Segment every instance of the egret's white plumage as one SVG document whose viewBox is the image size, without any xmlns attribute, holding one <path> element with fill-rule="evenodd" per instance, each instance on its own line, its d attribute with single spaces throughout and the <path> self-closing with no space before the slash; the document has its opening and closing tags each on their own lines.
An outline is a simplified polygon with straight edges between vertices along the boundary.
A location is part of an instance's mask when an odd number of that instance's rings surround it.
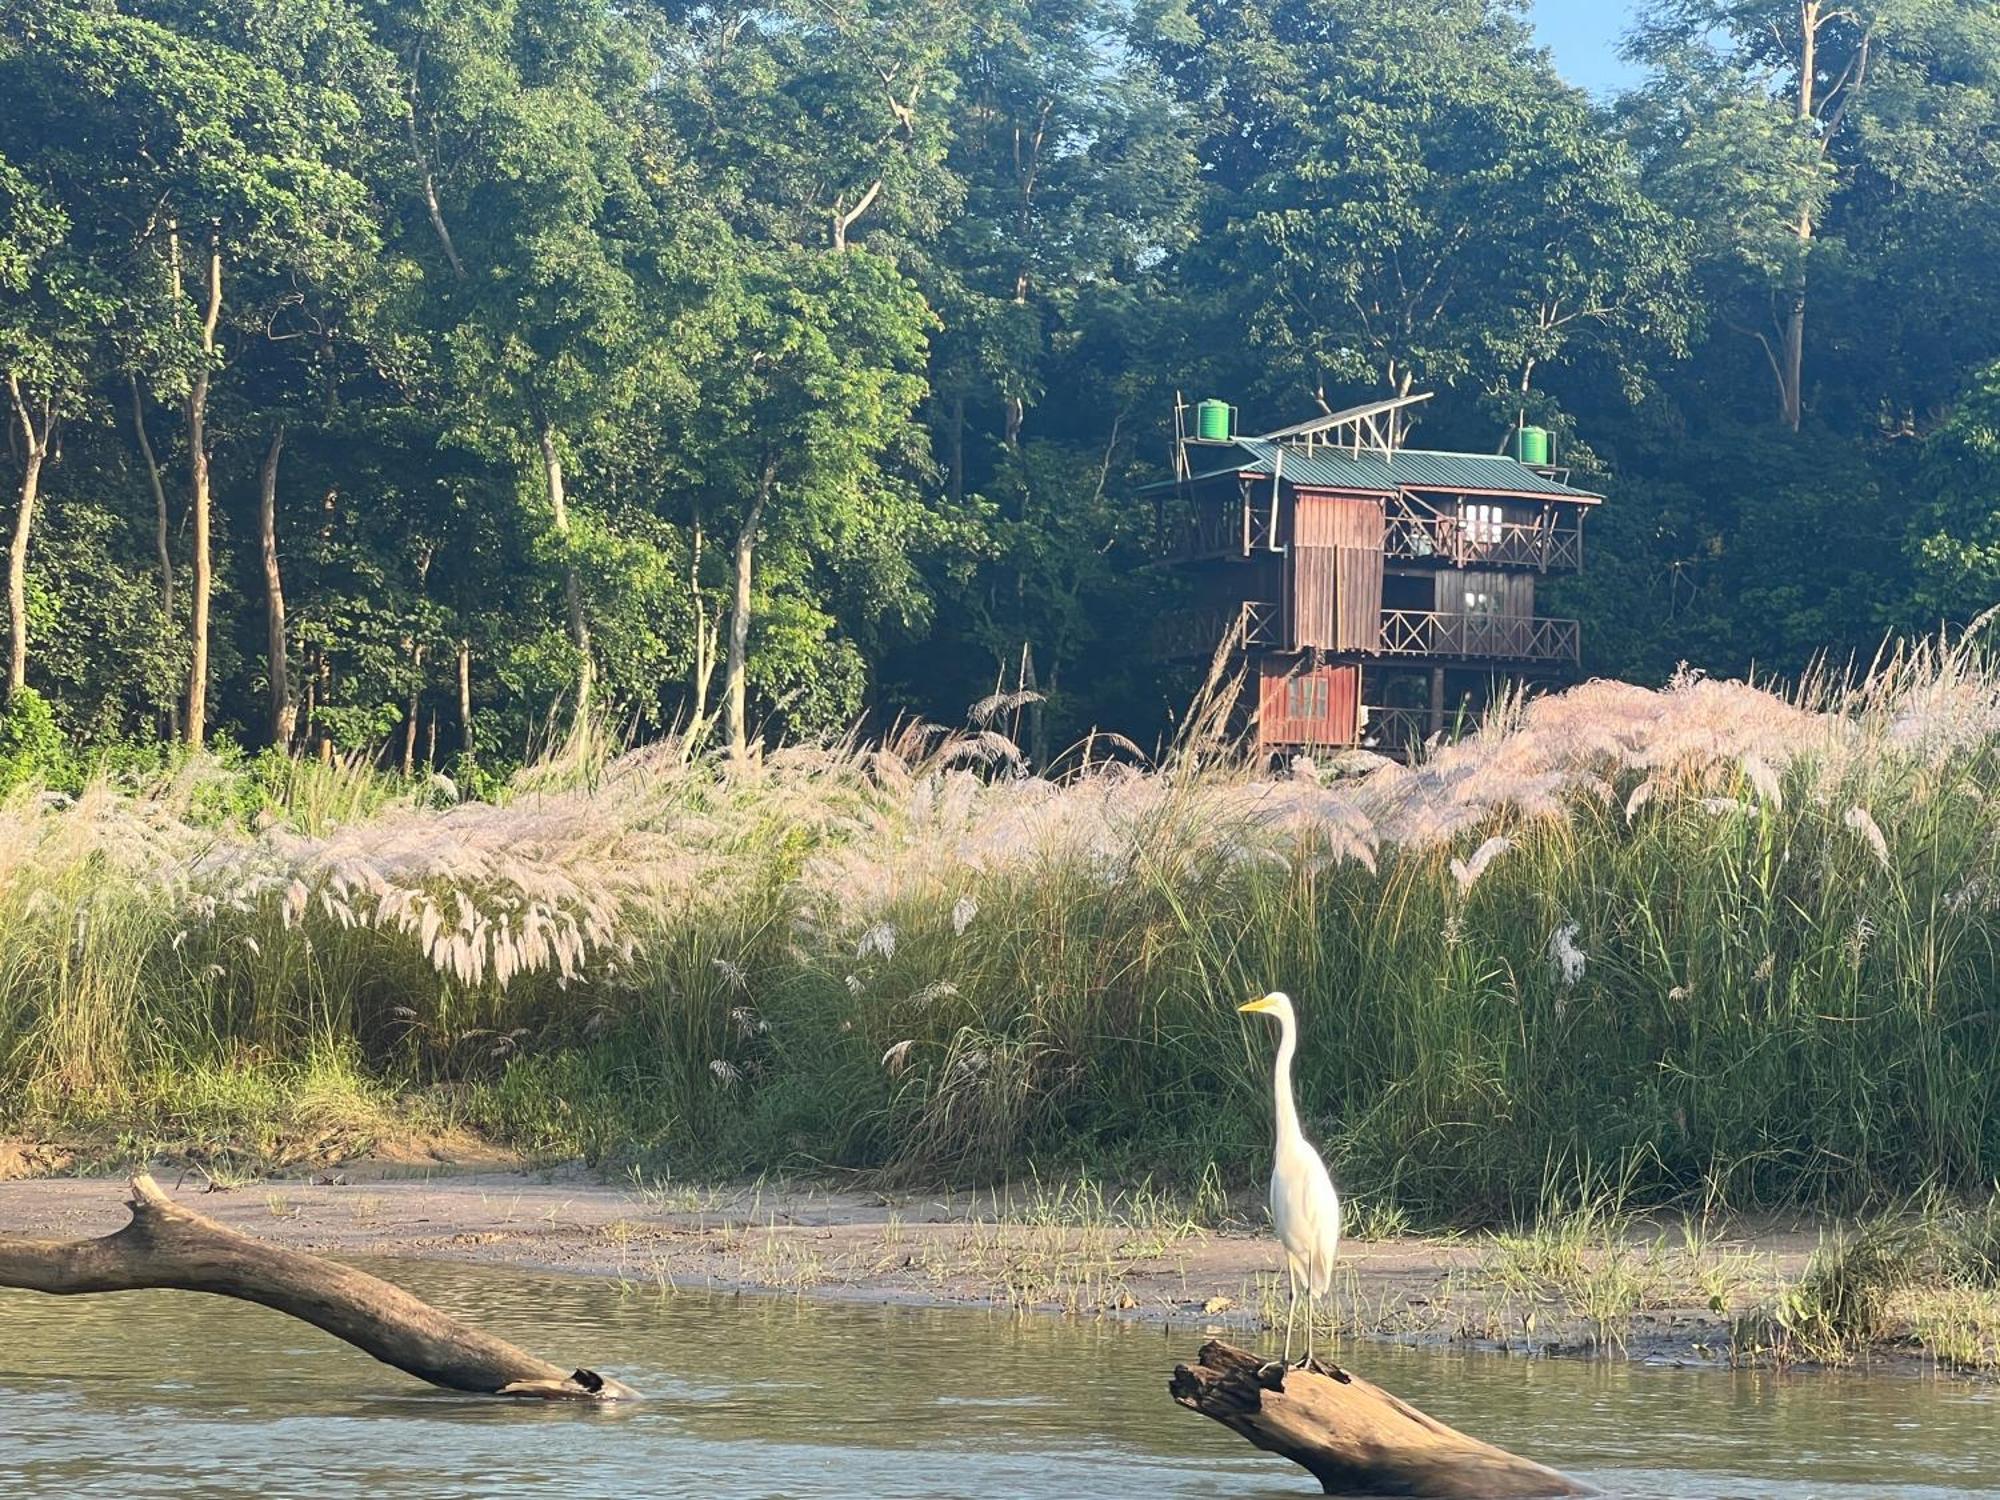
<svg viewBox="0 0 2000 1500">
<path fill-rule="evenodd" d="M 1291 1000 L 1282 992 L 1269 993 L 1238 1008 L 1241 1012 L 1273 1015 L 1279 1023 L 1280 1037 L 1274 1072 L 1276 1128 L 1274 1162 L 1269 1191 L 1269 1208 L 1275 1231 L 1286 1253 L 1291 1287 L 1284 1358 L 1289 1358 L 1299 1283 L 1305 1283 L 1308 1313 L 1306 1362 L 1311 1363 L 1315 1299 L 1330 1290 L 1341 1229 L 1341 1204 L 1324 1162 L 1302 1132 L 1292 1086 L 1291 1069 L 1297 1043 L 1297 1020 Z"/>
</svg>

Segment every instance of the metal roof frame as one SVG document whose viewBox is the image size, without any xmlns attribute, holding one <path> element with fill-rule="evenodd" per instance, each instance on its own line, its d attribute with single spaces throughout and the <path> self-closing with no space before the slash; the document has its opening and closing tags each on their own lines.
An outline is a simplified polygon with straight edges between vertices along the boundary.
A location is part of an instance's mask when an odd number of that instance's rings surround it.
<svg viewBox="0 0 2000 1500">
<path fill-rule="evenodd" d="M 1317 440 L 1328 446 L 1346 448 L 1357 458 L 1366 447 L 1387 460 L 1398 449 L 1400 424 L 1393 419 L 1396 412 L 1431 399 L 1434 393 L 1424 392 L 1387 399 L 1334 412 L 1258 436 L 1258 440 L 1279 443 L 1302 441 L 1309 453 Z M 1379 420 L 1385 416 L 1392 419 L 1385 424 Z M 1339 433 L 1342 428 L 1349 429 L 1344 437 Z"/>
</svg>

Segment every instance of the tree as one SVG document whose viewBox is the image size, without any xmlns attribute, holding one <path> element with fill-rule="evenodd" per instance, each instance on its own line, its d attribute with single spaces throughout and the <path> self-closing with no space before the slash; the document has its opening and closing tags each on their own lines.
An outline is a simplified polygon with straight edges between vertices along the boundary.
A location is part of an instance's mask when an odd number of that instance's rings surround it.
<svg viewBox="0 0 2000 1500">
<path fill-rule="evenodd" d="M 70 219 L 90 237 L 86 255 L 129 289 L 125 315 L 156 323 L 154 383 L 177 394 L 183 410 L 193 540 L 189 668 L 182 735 L 199 745 L 206 733 L 214 562 L 211 393 L 230 353 L 224 319 L 237 278 L 284 274 L 309 279 L 359 218 L 366 197 L 357 179 L 339 164 L 343 143 L 357 121 L 339 92 L 294 80 L 205 34 L 207 25 L 184 32 L 166 22 L 45 0 L 10 11 L 10 23 L 34 38 L 11 55 L 8 95 L 21 102 L 33 150 L 66 182 Z"/>
<path fill-rule="evenodd" d="M 1639 33 L 1635 53 L 1654 67 L 1657 81 L 1635 106 L 1660 191 L 1686 211 L 1706 237 L 1710 261 L 1730 268 L 1745 286 L 1734 301 L 1768 304 L 1764 318 L 1742 312 L 1740 326 L 1760 344 L 1774 380 L 1779 419 L 1793 431 L 1800 430 L 1804 401 L 1807 306 L 1818 232 L 1838 183 L 1839 153 L 1857 105 L 1870 83 L 1886 6 L 1842 0 L 1667 0 Z"/>
<path fill-rule="evenodd" d="M 1471 384 L 1523 402 L 1538 370 L 1558 363 L 1586 332 L 1631 367 L 1649 350 L 1677 351 L 1690 317 L 1678 232 L 1636 189 L 1634 163 L 1602 132 L 1582 95 L 1562 84 L 1512 8 L 1481 0 L 1431 7 L 1384 7 L 1355 0 L 1196 1 L 1161 8 L 1145 41 L 1180 99 L 1201 118 L 1209 193 L 1205 232 L 1186 269 L 1190 280 L 1210 290 L 1217 337 L 1255 349 L 1256 389 L 1295 410 L 1298 400 L 1336 384 L 1373 384 L 1393 392 Z"/>
<path fill-rule="evenodd" d="M 770 252 L 746 264 L 718 310 L 727 327 L 713 362 L 699 372 L 705 414 L 695 462 L 732 529 L 723 689 L 726 743 L 739 757 L 748 751 L 751 636 L 757 605 L 757 557 L 765 545 L 869 567 L 877 608 L 913 608 L 916 582 L 905 545 L 923 526 L 924 508 L 904 474 L 921 457 L 910 422 L 924 391 L 921 369 L 929 310 L 890 264 L 861 248 L 835 255 L 817 251 Z"/>
<path fill-rule="evenodd" d="M 7 701 L 13 702 L 26 686 L 29 647 L 27 561 L 45 469 L 63 420 L 75 413 L 87 388 L 95 308 L 67 252 L 68 216 L 17 167 L 0 155 L 0 317 L 0 373 L 6 387 L 10 433 L 21 467 L 7 549 L 6 576 L 8 619 Z"/>
<path fill-rule="evenodd" d="M 408 148 L 405 247 L 431 280 L 432 309 L 457 418 L 471 441 L 518 455 L 546 521 L 547 551 L 558 575 L 572 661 L 574 721 L 583 724 L 592 712 L 597 671 L 587 559 L 594 520 L 580 514 L 572 489 L 576 456 L 592 441 L 589 429 L 630 405 L 650 326 L 677 279 L 674 145 L 644 131 L 643 92 L 652 64 L 637 24 L 612 7 L 528 0 L 495 8 L 447 2 L 383 10 L 378 22 L 399 62 Z M 430 242 L 431 255 L 418 256 L 412 238 Z M 421 203 L 421 226 L 407 219 Z"/>
</svg>

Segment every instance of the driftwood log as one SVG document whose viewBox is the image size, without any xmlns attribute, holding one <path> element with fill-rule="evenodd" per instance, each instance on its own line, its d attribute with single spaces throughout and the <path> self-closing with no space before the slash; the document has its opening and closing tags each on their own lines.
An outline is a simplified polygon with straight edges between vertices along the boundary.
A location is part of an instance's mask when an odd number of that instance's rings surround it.
<svg viewBox="0 0 2000 1500">
<path fill-rule="evenodd" d="M 1195 1365 L 1177 1365 L 1168 1389 L 1178 1403 L 1222 1423 L 1260 1449 L 1283 1456 L 1310 1471 L 1329 1495 L 1426 1497 L 1430 1500 L 1520 1500 L 1524 1497 L 1592 1495 L 1597 1492 L 1552 1470 L 1461 1433 L 1358 1377 L 1335 1368 L 1331 1373 L 1285 1367 L 1216 1340 L 1203 1345 Z"/>
<path fill-rule="evenodd" d="M 158 1289 L 200 1291 L 254 1302 L 313 1324 L 388 1364 L 440 1387 L 463 1392 L 558 1399 L 611 1400 L 636 1396 L 630 1387 L 586 1369 L 568 1371 L 458 1321 L 383 1280 L 348 1266 L 260 1242 L 174 1203 L 146 1173 L 131 1178 L 130 1223 L 110 1235 L 84 1241 L 43 1241 L 0 1235 L 0 1285 L 59 1295 Z"/>
</svg>

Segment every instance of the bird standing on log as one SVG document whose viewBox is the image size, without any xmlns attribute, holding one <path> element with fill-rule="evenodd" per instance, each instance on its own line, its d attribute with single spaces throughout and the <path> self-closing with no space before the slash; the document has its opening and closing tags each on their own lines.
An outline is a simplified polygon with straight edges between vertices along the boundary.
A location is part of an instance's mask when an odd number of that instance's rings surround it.
<svg viewBox="0 0 2000 1500">
<path fill-rule="evenodd" d="M 1306 1352 L 1300 1367 L 1311 1367 L 1316 1298 L 1330 1290 L 1341 1225 L 1340 1201 L 1324 1162 L 1303 1134 L 1293 1093 L 1291 1070 L 1297 1042 L 1297 1020 L 1291 1000 L 1284 992 L 1270 992 L 1239 1007 L 1239 1012 L 1272 1015 L 1281 1027 L 1274 1072 L 1276 1131 L 1274 1163 L 1269 1189 L 1269 1208 L 1275 1231 L 1286 1252 L 1290 1285 L 1284 1358 L 1289 1363 L 1300 1282 L 1305 1283 L 1307 1306 Z"/>
</svg>

